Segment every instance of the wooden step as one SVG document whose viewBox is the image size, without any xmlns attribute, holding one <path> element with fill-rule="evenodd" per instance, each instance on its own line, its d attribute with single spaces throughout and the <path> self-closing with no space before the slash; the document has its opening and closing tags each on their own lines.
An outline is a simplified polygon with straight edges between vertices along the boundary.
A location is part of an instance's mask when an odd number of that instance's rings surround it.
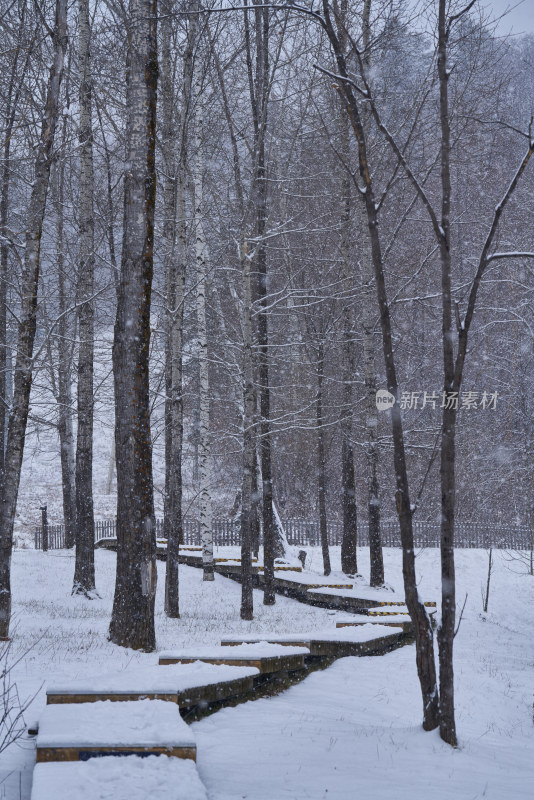
<svg viewBox="0 0 534 800">
<path fill-rule="evenodd" d="M 370 609 L 368 612 L 368 616 L 373 617 L 404 616 L 409 616 L 408 611 L 403 611 L 399 609 L 395 610 L 380 610 Z"/>
<path fill-rule="evenodd" d="M 399 628 L 406 632 L 410 632 L 413 628 L 411 620 L 401 616 L 396 616 L 384 618 L 371 618 L 367 615 L 362 614 L 357 617 L 352 617 L 345 620 L 338 620 L 336 623 L 336 628 L 355 627 L 366 625 L 379 625 L 394 628 Z"/>
<path fill-rule="evenodd" d="M 64 704 L 48 705 L 39 719 L 39 730 L 36 741 L 36 759 L 38 763 L 52 761 L 78 761 L 108 754 L 132 755 L 160 754 L 196 760 L 196 745 L 190 729 L 182 719 L 175 705 L 162 701 L 145 699 L 132 702 L 113 703 L 109 701 L 101 701 L 83 704 Z"/>
<path fill-rule="evenodd" d="M 255 643 L 265 641 L 282 645 L 308 648 L 312 657 L 338 658 L 353 655 L 365 655 L 383 653 L 395 648 L 405 641 L 406 635 L 404 631 L 394 632 L 386 632 L 385 627 L 377 625 L 375 629 L 348 628 L 315 632 L 311 633 L 291 634 L 281 636 L 265 634 L 254 636 L 236 637 L 226 638 L 221 641 L 221 646 L 234 646 L 247 643 Z"/>
<path fill-rule="evenodd" d="M 256 667 L 263 676 L 283 671 L 293 671 L 305 668 L 304 657 L 310 653 L 307 647 L 284 647 L 280 645 L 269 644 L 265 643 L 244 645 L 231 648 L 221 646 L 202 650 L 184 650 L 177 652 L 170 652 L 159 654 L 159 665 L 180 664 L 187 664 L 198 660 L 204 663 Z"/>
<path fill-rule="evenodd" d="M 91 758 L 87 761 L 38 763 L 34 769 L 31 800 L 68 800 L 72 798 L 81 800 L 148 800 L 207 800 L 207 794 L 200 780 L 195 763 L 190 759 L 181 759 L 164 756 L 150 755 L 146 757 L 130 756 L 120 758 L 108 757 Z"/>
<path fill-rule="evenodd" d="M 47 691 L 47 704 L 92 703 L 103 700 L 120 701 L 124 702 L 144 699 L 169 701 L 185 708 L 202 703 L 206 704 L 243 694 L 253 689 L 253 680 L 259 673 L 256 668 L 245 666 L 219 666 L 198 662 L 191 664 L 147 667 L 98 676 L 82 681 L 76 681 L 49 687 Z"/>
</svg>

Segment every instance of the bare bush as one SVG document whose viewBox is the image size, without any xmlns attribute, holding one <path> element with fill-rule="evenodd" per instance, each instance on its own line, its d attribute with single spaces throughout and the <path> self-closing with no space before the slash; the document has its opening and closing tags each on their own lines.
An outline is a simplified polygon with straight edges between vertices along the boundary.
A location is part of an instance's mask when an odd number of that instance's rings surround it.
<svg viewBox="0 0 534 800">
<path fill-rule="evenodd" d="M 2 696 L 0 708 L 0 754 L 10 745 L 20 739 L 25 733 L 24 713 L 33 701 L 35 695 L 21 700 L 16 684 L 13 679 L 13 669 L 27 653 L 27 651 L 13 661 L 11 657 L 12 640 L 7 640 L 0 643 L 0 679 L 2 691 Z"/>
</svg>

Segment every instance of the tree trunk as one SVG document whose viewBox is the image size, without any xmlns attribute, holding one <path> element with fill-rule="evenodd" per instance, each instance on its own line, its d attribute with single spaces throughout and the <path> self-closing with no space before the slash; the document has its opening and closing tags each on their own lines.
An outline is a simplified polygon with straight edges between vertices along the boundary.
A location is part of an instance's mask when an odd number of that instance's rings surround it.
<svg viewBox="0 0 534 800">
<path fill-rule="evenodd" d="M 453 746 L 457 745 L 454 708 L 453 644 L 454 640 L 455 616 L 454 518 L 455 514 L 455 441 L 457 405 L 444 403 L 442 423 L 440 474 L 441 488 L 441 564 L 442 596 L 441 623 L 438 627 L 440 678 L 440 737 Z M 452 316 L 450 217 L 451 184 L 450 173 L 450 128 L 448 102 L 448 80 L 447 51 L 448 37 L 447 2 L 440 0 L 438 15 L 438 57 L 437 62 L 440 98 L 441 158 L 441 230 L 443 234 L 440 243 L 442 311 L 442 335 L 444 386 L 445 395 L 454 390 L 458 391 L 460 387 L 455 385 L 454 340 Z"/>
<path fill-rule="evenodd" d="M 129 11 L 127 89 L 127 172 L 125 178 L 124 218 L 121 278 L 113 347 L 117 484 L 117 572 L 109 639 L 122 646 L 151 651 L 155 649 L 154 606 L 157 576 L 155 553 L 156 549 L 150 428 L 149 378 L 150 308 L 153 267 L 153 239 L 156 180 L 155 165 L 155 139 L 157 72 L 157 45 L 156 34 L 157 0 L 130 0 Z"/>
<path fill-rule="evenodd" d="M 423 603 L 419 599 L 417 589 L 411 506 L 410 502 L 402 421 L 399 404 L 395 403 L 391 410 L 397 507 L 403 552 L 403 573 L 406 603 L 415 629 L 417 667 L 423 702 L 423 726 L 427 731 L 439 726 L 439 698 L 435 667 L 432 628 Z M 389 307 L 387 296 L 378 221 L 378 213 L 367 155 L 367 142 L 358 105 L 350 83 L 344 80 L 341 84 L 346 109 L 358 147 L 359 173 L 364 189 L 363 200 L 371 250 L 371 262 L 373 266 L 382 337 L 382 344 L 388 390 L 397 398 L 398 392 Z M 347 64 L 337 35 L 332 23 L 328 0 L 322 2 L 326 33 L 333 48 L 339 73 L 348 78 Z"/>
<path fill-rule="evenodd" d="M 246 242 L 242 246 L 241 259 L 243 283 L 242 329 L 243 333 L 243 471 L 241 499 L 241 573 L 242 587 L 240 615 L 242 619 L 249 620 L 253 619 L 253 596 L 251 560 L 252 532 L 251 518 L 252 514 L 252 487 L 253 475 L 256 469 L 256 454 L 254 428 L 254 407 L 255 403 L 253 359 L 252 309 L 252 293 L 251 262 L 248 254 Z"/>
<path fill-rule="evenodd" d="M 183 538 L 182 497 L 183 400 L 182 395 L 182 377 L 183 361 L 182 346 L 183 310 L 187 246 L 186 201 L 186 174 L 188 110 L 191 96 L 193 32 L 190 28 L 183 64 L 183 93 L 180 148 L 177 170 L 174 162 L 175 112 L 176 100 L 172 85 L 171 46 L 172 2 L 165 1 L 162 23 L 162 145 L 167 173 L 164 191 L 165 222 L 164 229 L 165 251 L 165 273 L 167 282 L 166 411 L 165 461 L 166 467 L 165 506 L 165 535 L 167 539 L 167 555 L 165 585 L 165 612 L 168 617 L 179 618 L 179 549 Z"/>
<path fill-rule="evenodd" d="M 196 264 L 196 296 L 199 372 L 199 466 L 200 488 L 199 506 L 203 564 L 203 581 L 214 581 L 212 521 L 210 450 L 210 397 L 208 347 L 206 317 L 206 300 L 208 269 L 208 253 L 203 218 L 203 177 L 204 165 L 202 140 L 204 120 L 203 98 L 201 96 L 201 79 L 199 46 L 197 41 L 197 48 L 194 71 L 195 125 L 194 209 L 195 242 Z"/>
<path fill-rule="evenodd" d="M 75 545 L 76 527 L 76 492 L 75 469 L 75 449 L 73 429 L 71 384 L 72 378 L 72 350 L 68 343 L 67 300 L 65 282 L 64 243 L 64 200 L 63 193 L 64 175 L 64 162 L 62 158 L 57 166 L 57 206 L 56 211 L 57 225 L 58 310 L 60 315 L 57 340 L 58 352 L 57 392 L 58 414 L 58 428 L 62 477 L 63 508 L 65 532 L 65 543 L 67 548 L 71 548 Z M 50 368 L 53 375 L 53 363 Z M 65 142 L 65 129 L 63 139 Z"/>
<path fill-rule="evenodd" d="M 353 415 L 353 395 L 352 386 L 355 375 L 352 302 L 350 299 L 352 286 L 350 259 L 350 226 L 352 202 L 349 179 L 344 175 L 341 186 L 343 202 L 341 218 L 342 239 L 341 244 L 341 254 L 343 263 L 344 291 L 346 296 L 343 312 L 343 404 L 341 418 L 342 447 L 341 451 L 342 471 L 342 495 L 343 529 L 341 549 L 341 570 L 348 575 L 354 575 L 358 572 L 357 561 L 357 510 L 354 465 L 354 454 L 351 440 Z M 342 148 L 347 159 L 349 153 L 348 122 L 344 116 L 341 121 Z"/>
<path fill-rule="evenodd" d="M 262 523 L 260 517 L 260 498 L 263 499 L 259 490 L 259 482 L 261 479 L 261 462 L 258 458 L 258 447 L 256 429 L 255 427 L 252 433 L 254 450 L 256 454 L 255 463 L 255 468 L 252 475 L 252 484 L 251 489 L 252 495 L 251 504 L 250 521 L 251 551 L 257 559 L 259 554 L 262 529 Z M 254 408 L 257 409 L 257 394 L 255 391 L 254 396 Z M 263 502 L 261 505 L 261 511 L 263 511 Z"/>
<path fill-rule="evenodd" d="M 371 306 L 372 276 L 366 275 L 362 302 L 363 306 L 365 403 L 366 447 L 368 493 L 368 520 L 370 563 L 370 586 L 377 587 L 384 584 L 384 569 L 380 527 L 380 506 L 378 476 L 378 433 L 377 429 L 378 421 L 376 403 L 377 380 L 376 382 L 374 321 Z M 370 265 L 367 259 L 367 251 L 364 257 L 364 270 L 367 271 Z"/>
<path fill-rule="evenodd" d="M 10 393 L 8 383 L 8 375 L 11 371 L 11 349 L 8 342 L 7 309 L 8 295 L 9 242 L 8 221 L 10 183 L 12 179 L 12 173 L 10 160 L 13 132 L 18 105 L 23 87 L 22 75 L 24 76 L 32 47 L 22 47 L 27 5 L 20 6 L 19 27 L 17 34 L 17 42 L 13 49 L 13 62 L 4 97 L 4 106 L 3 113 L 5 121 L 2 135 L 3 142 L 0 200 L 0 483 L 3 472 L 10 404 Z M 24 54 L 26 50 L 25 61 L 20 70 L 19 61 Z"/>
<path fill-rule="evenodd" d="M 345 433 L 342 442 L 342 489 L 343 531 L 341 549 L 341 569 L 347 575 L 356 575 L 358 571 L 357 562 L 357 512 L 355 478 L 353 449 L 349 438 L 350 434 Z"/>
<path fill-rule="evenodd" d="M 174 356 L 173 349 L 173 329 L 176 312 L 176 245 L 177 183 L 175 149 L 175 109 L 176 101 L 172 78 L 171 49 L 172 17 L 173 5 L 172 0 L 162 0 L 160 7 L 162 12 L 160 31 L 161 48 L 160 53 L 160 85 L 159 98 L 161 113 L 161 146 L 164 168 L 163 203 L 164 218 L 162 231 L 166 305 L 165 316 L 165 479 L 163 535 L 167 542 L 166 580 L 164 605 L 166 615 L 179 618 L 179 580 L 178 561 L 180 541 L 173 533 L 172 519 L 176 498 L 176 486 L 170 487 L 173 473 L 173 429 L 172 425 L 173 395 L 172 373 Z M 177 358 L 181 359 L 181 354 L 177 354 Z"/>
<path fill-rule="evenodd" d="M 76 457 L 76 544 L 75 567 L 72 592 L 90 597 L 95 589 L 94 542 L 94 516 L 92 483 L 93 461 L 93 425 L 94 407 L 93 388 L 94 354 L 94 213 L 93 205 L 94 181 L 92 135 L 92 92 L 89 9 L 89 0 L 79 0 L 79 45 L 80 79 L 79 95 L 80 113 L 79 131 L 80 153 L 79 221 L 80 259 L 78 275 L 78 300 L 81 304 L 78 312 L 79 332 L 78 377 L 78 419 Z"/>
<path fill-rule="evenodd" d="M 326 491 L 326 455 L 323 404 L 324 366 L 324 350 L 323 343 L 319 342 L 319 348 L 317 366 L 316 424 L 317 428 L 317 454 L 318 488 L 319 525 L 324 571 L 324 575 L 329 576 L 331 568 L 327 532 Z"/>
<path fill-rule="evenodd" d="M 22 297 L 19 318 L 13 400 L 9 418 L 3 471 L 0 481 L 0 636 L 7 637 L 9 633 L 11 606 L 10 569 L 13 538 L 13 529 L 20 477 L 32 379 L 33 362 L 32 357 L 36 329 L 37 297 L 40 267 L 40 248 L 43 222 L 49 183 L 53 147 L 58 115 L 59 97 L 67 40 L 67 0 L 56 0 L 53 36 L 53 59 L 49 74 L 40 138 L 36 148 L 33 182 L 28 211 L 22 282 Z"/>
<path fill-rule="evenodd" d="M 264 570 L 264 605 L 274 605 L 276 598 L 274 587 L 275 532 L 273 508 L 272 463 L 272 448 L 270 414 L 269 357 L 269 344 L 267 309 L 267 256 L 264 239 L 267 219 L 267 188 L 265 154 L 265 137 L 267 125 L 269 64 L 269 9 L 254 9 L 256 57 L 255 61 L 254 90 L 251 94 L 254 125 L 254 159 L 256 168 L 252 190 L 253 194 L 257 243 L 255 255 L 255 264 L 257 272 L 256 294 L 261 309 L 257 317 L 259 402 L 260 419 L 259 435 L 259 446 L 261 470 L 261 482 Z"/>
<path fill-rule="evenodd" d="M 376 404 L 377 379 L 376 375 L 374 315 L 372 306 L 373 280 L 373 271 L 368 236 L 364 231 L 362 253 L 362 273 L 364 289 L 362 298 L 363 312 L 365 396 L 366 454 L 368 477 L 368 520 L 370 567 L 370 586 L 377 587 L 384 584 L 384 568 L 380 529 L 380 506 L 378 476 L 378 420 Z M 365 69 L 369 71 L 371 64 L 371 0 L 365 0 L 362 17 L 362 40 L 364 52 L 363 61 Z M 364 107 L 363 112 L 364 126 L 368 128 L 371 116 Z"/>
</svg>

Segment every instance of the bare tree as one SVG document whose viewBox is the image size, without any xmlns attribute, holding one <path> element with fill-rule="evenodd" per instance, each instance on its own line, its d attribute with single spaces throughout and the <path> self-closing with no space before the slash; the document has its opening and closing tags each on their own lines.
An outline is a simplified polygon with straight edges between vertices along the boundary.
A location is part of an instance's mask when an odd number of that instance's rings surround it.
<svg viewBox="0 0 534 800">
<path fill-rule="evenodd" d="M 166 357 L 165 462 L 165 533 L 167 540 L 167 553 L 165 595 L 165 613 L 170 617 L 179 617 L 179 549 L 183 534 L 182 508 L 183 404 L 182 374 L 183 370 L 183 328 L 185 280 L 187 257 L 186 188 L 187 181 L 188 131 L 190 113 L 193 63 L 194 25 L 189 27 L 183 58 L 181 115 L 176 114 L 178 99 L 173 87 L 171 61 L 172 3 L 167 2 L 161 28 L 162 40 L 161 66 L 162 148 L 166 175 L 164 189 L 164 208 L 165 218 L 163 234 L 165 243 L 164 262 L 166 285 Z M 179 153 L 176 165 L 176 128 L 180 130 Z"/>
<path fill-rule="evenodd" d="M 127 92 L 127 171 L 125 179 L 124 225 L 120 288 L 113 348 L 113 361 L 116 411 L 115 422 L 117 476 L 117 571 L 110 634 L 111 641 L 122 646 L 151 651 L 155 648 L 154 606 L 157 576 L 155 557 L 155 522 L 153 498 L 152 455 L 150 430 L 149 379 L 150 310 L 153 267 L 153 242 L 156 181 L 155 168 L 155 139 L 157 72 L 157 43 L 156 34 L 157 0 L 130 0 L 126 21 L 128 36 Z"/>
<path fill-rule="evenodd" d="M 91 39 L 91 29 L 89 19 L 89 0 L 79 0 L 78 9 L 80 79 L 79 88 L 80 119 L 79 124 L 80 158 L 79 196 L 79 220 L 80 258 L 78 276 L 78 301 L 80 305 L 78 313 L 79 344 L 78 361 L 78 421 L 76 451 L 76 557 L 72 591 L 90 598 L 95 590 L 93 485 L 93 432 L 94 312 L 94 185 L 92 112 Z"/>
<path fill-rule="evenodd" d="M 457 743 L 454 710 L 453 646 L 455 626 L 454 524 L 456 491 L 455 478 L 455 445 L 458 405 L 457 399 L 461 388 L 467 350 L 467 343 L 482 279 L 490 263 L 495 260 L 518 257 L 516 252 L 495 252 L 495 240 L 502 216 L 534 151 L 534 143 L 530 130 L 528 134 L 528 148 L 508 186 L 494 210 L 477 262 L 477 266 L 468 294 L 465 313 L 462 319 L 457 305 L 453 314 L 451 218 L 451 114 L 449 106 L 448 89 L 451 72 L 448 62 L 450 33 L 474 5 L 473 1 L 451 13 L 446 0 L 438 0 L 437 72 L 439 96 L 440 164 L 440 210 L 436 212 L 422 181 L 417 178 L 401 148 L 382 120 L 367 75 L 363 53 L 353 41 L 353 54 L 358 58 L 361 87 L 351 78 L 332 20 L 328 3 L 324 0 L 323 7 L 325 28 L 333 48 L 350 119 L 359 148 L 360 174 L 365 190 L 364 195 L 380 314 L 388 389 L 396 398 L 398 389 L 391 333 L 391 323 L 378 223 L 379 204 L 375 199 L 373 181 L 367 156 L 366 139 L 357 97 L 363 97 L 377 125 L 405 172 L 430 219 L 440 257 L 441 277 L 443 375 L 444 379 L 440 456 L 442 614 L 438 632 L 439 654 L 439 691 L 436 683 L 431 634 L 425 612 L 418 599 L 413 566 L 413 544 L 412 519 L 415 507 L 410 504 L 402 421 L 398 403 L 391 410 L 397 490 L 396 495 L 403 547 L 403 562 L 407 605 L 416 626 L 418 665 L 424 704 L 424 727 L 440 727 L 440 737 L 454 747 Z"/>
<path fill-rule="evenodd" d="M 323 0 L 321 22 L 333 50 L 340 79 L 339 84 L 358 149 L 359 176 L 362 186 L 361 194 L 369 235 L 371 257 L 373 266 L 380 317 L 384 360 L 388 390 L 397 398 L 398 384 L 392 336 L 390 312 L 386 287 L 382 246 L 378 221 L 380 205 L 377 201 L 368 155 L 367 138 L 357 97 L 357 86 L 351 78 L 337 29 L 343 23 L 327 0 Z M 423 604 L 418 597 L 416 577 L 412 518 L 413 512 L 410 500 L 403 427 L 399 404 L 395 404 L 391 410 L 397 507 L 403 552 L 403 573 L 406 603 L 415 628 L 417 665 L 423 700 L 423 727 L 429 731 L 439 726 L 439 700 L 431 624 Z"/>
<path fill-rule="evenodd" d="M 254 407 L 255 403 L 253 345 L 252 304 L 252 291 L 251 260 L 246 242 L 242 246 L 241 256 L 243 289 L 242 318 L 241 322 L 243 335 L 243 451 L 241 503 L 241 578 L 242 586 L 240 615 L 242 619 L 251 620 L 253 616 L 252 563 L 251 559 L 252 541 L 252 516 L 253 512 L 252 501 L 253 476 L 256 469 L 256 456 L 254 424 Z"/>
<path fill-rule="evenodd" d="M 13 526 L 20 479 L 33 370 L 33 351 L 37 318 L 37 298 L 40 269 L 40 248 L 55 136 L 59 112 L 60 90 L 67 44 L 67 0 L 56 0 L 54 26 L 48 30 L 52 40 L 53 49 L 42 119 L 40 138 L 37 144 L 34 166 L 34 178 L 28 210 L 25 238 L 26 242 L 22 278 L 22 297 L 18 329 L 13 402 L 9 418 L 4 466 L 0 479 L 0 636 L 8 637 L 11 611 L 10 569 L 13 538 Z"/>
<path fill-rule="evenodd" d="M 68 304 L 69 296 L 65 255 L 64 205 L 65 201 L 64 185 L 65 181 L 65 158 L 60 158 L 55 166 L 56 178 L 52 185 L 53 189 L 52 196 L 55 205 L 57 253 L 56 257 L 59 319 L 57 326 L 57 380 L 54 367 L 52 351 L 52 337 L 48 338 L 49 363 L 52 388 L 57 400 L 58 410 L 58 431 L 59 437 L 63 495 L 63 506 L 66 546 L 70 548 L 75 545 L 76 522 L 75 448 L 73 426 L 72 392 L 71 387 L 73 367 L 73 345 L 69 340 L 70 327 L 69 323 Z M 65 147 L 67 126 L 67 116 L 63 121 L 61 150 Z"/>
</svg>

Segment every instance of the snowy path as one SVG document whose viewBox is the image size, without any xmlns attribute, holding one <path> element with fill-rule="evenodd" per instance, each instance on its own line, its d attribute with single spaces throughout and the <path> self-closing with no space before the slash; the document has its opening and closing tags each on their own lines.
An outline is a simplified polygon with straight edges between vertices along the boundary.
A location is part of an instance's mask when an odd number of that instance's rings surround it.
<svg viewBox="0 0 534 800">
<path fill-rule="evenodd" d="M 457 551 L 458 603 L 469 595 L 455 650 L 457 722 L 461 748 L 454 752 L 441 743 L 436 733 L 423 733 L 413 645 L 382 657 L 342 659 L 279 696 L 222 710 L 192 726 L 197 740 L 200 773 L 212 800 L 406 800 L 532 800 L 534 731 L 532 716 L 532 689 L 534 685 L 534 578 L 513 574 L 498 553 L 487 616 L 481 617 L 480 588 L 486 579 L 487 555 L 482 551 Z M 35 693 L 43 683 L 81 679 L 109 670 L 133 669 L 155 663 L 155 654 L 138 654 L 111 645 L 107 640 L 114 581 L 115 554 L 97 552 L 97 583 L 102 599 L 93 601 L 70 597 L 73 568 L 72 554 L 15 551 L 13 563 L 14 610 L 17 628 L 14 656 L 33 646 L 14 671 L 22 698 Z M 202 584 L 200 572 L 192 568 L 181 569 L 182 620 L 167 620 L 163 613 L 164 564 L 160 562 L 156 622 L 159 651 L 218 644 L 223 637 L 265 632 L 319 631 L 348 616 L 342 612 L 333 613 L 278 596 L 275 607 L 262 606 L 260 592 L 255 592 L 255 621 L 245 623 L 239 619 L 240 585 L 216 575 L 214 584 Z M 29 800 L 36 745 L 27 741 L 22 749 L 14 745 L 0 756 L 0 800 Z M 439 554 L 434 549 L 419 552 L 417 560 L 422 597 L 439 599 Z M 387 582 L 401 590 L 400 551 L 385 550 Z M 27 723 L 39 716 L 46 699 L 41 689 L 26 717 Z M 333 550 L 334 568 L 339 567 L 339 550 Z M 362 550 L 358 559 L 363 567 L 369 555 Z"/>
<path fill-rule="evenodd" d="M 436 732 L 426 733 L 421 730 L 420 698 L 413 668 L 413 647 L 406 647 L 382 657 L 342 659 L 324 671 L 315 673 L 282 695 L 220 712 L 192 726 L 197 740 L 199 773 L 211 800 L 349 800 L 470 800 L 480 797 L 489 800 L 532 800 L 533 739 L 521 744 L 513 735 L 503 737 L 501 731 L 486 730 L 454 752 L 440 740 Z M 481 720 L 469 728 L 477 732 L 486 724 Z M 460 731 L 467 734 L 463 712 L 460 719 Z"/>
</svg>

